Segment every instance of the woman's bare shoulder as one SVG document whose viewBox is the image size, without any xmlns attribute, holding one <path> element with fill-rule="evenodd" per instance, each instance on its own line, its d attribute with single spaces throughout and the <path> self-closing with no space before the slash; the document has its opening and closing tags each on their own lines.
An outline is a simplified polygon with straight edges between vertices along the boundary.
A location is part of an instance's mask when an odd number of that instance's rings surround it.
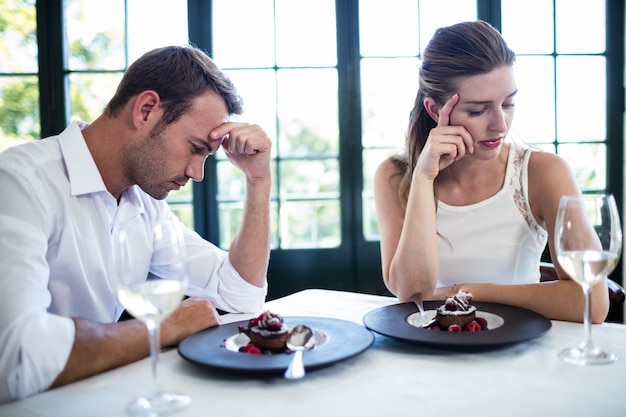
<svg viewBox="0 0 626 417">
<path fill-rule="evenodd" d="M 375 174 L 376 181 L 383 181 L 387 182 L 392 181 L 400 181 L 403 172 L 399 162 L 398 158 L 392 157 L 387 157 L 378 167 Z"/>
<path fill-rule="evenodd" d="M 397 200 L 401 181 L 403 177 L 403 172 L 397 160 L 391 157 L 384 160 L 377 168 L 374 179 L 374 194 L 377 204 L 381 204 L 385 205 Z"/>
<path fill-rule="evenodd" d="M 568 173 L 572 172 L 567 162 L 559 155 L 545 151 L 533 151 L 530 156 L 528 169 L 529 175 L 540 177 L 549 174 Z"/>
<path fill-rule="evenodd" d="M 528 189 L 531 206 L 535 215 L 539 219 L 545 219 L 555 214 L 554 210 L 558 203 L 562 195 L 574 195 L 578 193 L 578 186 L 573 172 L 566 160 L 560 156 L 550 152 L 539 151 L 532 153 L 529 160 L 528 173 L 528 179 L 529 185 Z"/>
</svg>

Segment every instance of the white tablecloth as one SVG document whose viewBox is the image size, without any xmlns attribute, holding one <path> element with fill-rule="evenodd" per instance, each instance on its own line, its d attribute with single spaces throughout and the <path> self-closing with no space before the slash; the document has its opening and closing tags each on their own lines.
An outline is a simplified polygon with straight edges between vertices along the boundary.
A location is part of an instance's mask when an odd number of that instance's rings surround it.
<svg viewBox="0 0 626 417">
<path fill-rule="evenodd" d="M 321 416 L 478 416 L 482 417 L 547 416 L 590 416 L 599 417 L 626 416 L 626 325 L 607 323 L 593 326 L 593 337 L 597 345 L 617 353 L 621 359 L 610 365 L 582 367 L 562 362 L 556 355 L 562 348 L 577 345 L 583 338 L 583 325 L 555 321 L 548 334 L 533 340 L 502 349 L 476 353 L 449 351 L 423 347 L 378 335 L 373 346 L 361 355 L 308 373 L 304 379 L 295 381 L 274 377 L 252 377 L 213 371 L 186 361 L 173 349 L 161 354 L 160 379 L 167 387 L 192 395 L 192 404 L 175 416 L 235 416 L 239 417 L 286 416 L 294 417 Z M 0 406 L 0 416 L 14 417 L 27 416 L 67 417 L 78 416 L 123 416 L 125 405 L 137 394 L 146 392 L 150 386 L 149 359 L 141 361 L 22 401 Z M 327 290 L 307 290 L 266 303 L 266 308 L 284 315 L 318 316 L 339 318 L 362 324 L 362 318 L 369 310 L 398 302 L 393 298 Z M 245 315 L 224 316 L 225 323 L 246 319 Z"/>
</svg>

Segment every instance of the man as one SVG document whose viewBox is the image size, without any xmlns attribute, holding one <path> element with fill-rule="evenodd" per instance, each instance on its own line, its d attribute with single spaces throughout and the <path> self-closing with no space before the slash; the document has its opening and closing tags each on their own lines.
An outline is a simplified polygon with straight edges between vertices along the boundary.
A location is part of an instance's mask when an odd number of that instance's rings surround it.
<svg viewBox="0 0 626 417">
<path fill-rule="evenodd" d="M 124 309 L 116 298 L 112 235 L 116 226 L 129 219 L 145 225 L 138 234 L 129 237 L 137 242 L 132 249 L 150 259 L 152 248 L 152 225 L 172 215 L 164 199 L 171 190 L 179 189 L 189 180 L 202 181 L 205 159 L 222 145 L 227 158 L 245 174 L 247 188 L 242 226 L 226 253 L 187 229 L 185 233 L 190 269 L 189 296 L 161 326 L 161 346 L 174 346 L 186 336 L 219 323 L 216 307 L 232 312 L 256 312 L 266 296 L 266 274 L 269 259 L 270 140 L 258 126 L 227 121 L 231 114 L 242 114 L 242 103 L 231 82 L 204 53 L 190 46 L 160 48 L 144 55 L 128 68 L 115 94 L 100 117 L 88 125 L 74 122 L 60 135 L 12 148 L 0 155 L 0 306 L 0 402 L 23 398 L 52 387 L 60 386 L 137 360 L 149 354 L 148 336 L 144 324 L 136 320 L 116 322 Z"/>
</svg>

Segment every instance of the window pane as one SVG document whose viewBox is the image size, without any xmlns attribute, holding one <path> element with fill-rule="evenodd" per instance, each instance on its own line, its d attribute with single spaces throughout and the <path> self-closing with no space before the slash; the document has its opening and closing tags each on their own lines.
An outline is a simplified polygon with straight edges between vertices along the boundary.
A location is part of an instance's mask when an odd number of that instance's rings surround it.
<svg viewBox="0 0 626 417">
<path fill-rule="evenodd" d="M 464 0 L 439 0 L 403 1 L 394 2 L 393 7 L 387 2 L 368 0 L 359 2 L 359 23 L 362 57 L 360 65 L 361 107 L 362 124 L 361 129 L 363 152 L 363 179 L 362 202 L 363 235 L 366 240 L 378 240 L 378 227 L 374 208 L 372 183 L 375 169 L 391 153 L 403 149 L 410 113 L 418 90 L 419 55 L 437 29 L 452 24 L 476 19 L 476 2 Z"/>
<path fill-rule="evenodd" d="M 40 137 L 39 93 L 38 86 L 38 80 L 36 76 L 15 76 L 11 77 L 0 77 L 0 152 L 11 146 L 38 138 Z"/>
<path fill-rule="evenodd" d="M 156 48 L 171 45 L 180 45 L 188 43 L 188 31 L 187 0 L 127 0 L 128 13 L 127 17 L 128 23 L 127 29 L 128 57 L 129 62 L 133 62 L 146 52 Z"/>
<path fill-rule="evenodd" d="M 418 27 L 416 23 L 418 19 L 418 2 L 411 0 L 398 0 L 393 2 L 393 8 L 388 3 L 375 0 L 359 1 L 360 27 L 360 47 L 362 56 L 417 56 L 419 52 L 418 37 Z"/>
<path fill-rule="evenodd" d="M 193 206 L 189 204 L 185 203 L 177 204 L 169 202 L 169 195 L 168 197 L 168 201 L 170 208 L 174 214 L 176 214 L 181 221 L 186 225 L 193 225 Z"/>
<path fill-rule="evenodd" d="M 219 233 L 221 245 L 226 250 L 228 246 L 234 238 L 240 226 L 240 220 L 243 213 L 243 204 L 242 200 L 237 202 L 221 203 L 219 205 L 219 223 L 220 221 Z"/>
<path fill-rule="evenodd" d="M 124 0 L 95 1 L 77 0 L 66 0 L 66 17 L 69 54 L 68 69 L 73 70 L 123 70 L 126 66 L 124 29 L 125 15 Z"/>
<path fill-rule="evenodd" d="M 114 93 L 129 62 L 132 62 L 149 50 L 166 45 L 178 45 L 187 43 L 187 0 L 113 0 L 106 2 L 79 0 L 66 0 L 66 13 L 68 44 L 70 48 L 69 67 L 70 71 L 69 78 L 71 117 L 89 122 L 99 116 Z M 173 210 L 188 227 L 193 228 L 192 182 L 181 190 L 169 193 L 167 200 Z"/>
<path fill-rule="evenodd" d="M 606 58 L 599 56 L 558 56 L 556 61 L 557 67 L 557 128 L 558 140 L 562 142 L 597 140 L 605 141 L 606 137 Z"/>
<path fill-rule="evenodd" d="M 420 50 L 424 50 L 428 42 L 438 28 L 464 21 L 476 20 L 477 16 L 476 1 L 458 0 L 419 0 L 420 14 L 419 24 L 420 32 Z"/>
<path fill-rule="evenodd" d="M 217 163 L 217 173 L 219 180 L 217 185 L 218 187 L 218 199 L 222 200 L 225 199 L 234 199 L 243 200 L 245 193 L 245 178 L 241 170 L 235 169 L 228 160 L 224 160 Z"/>
<path fill-rule="evenodd" d="M 417 93 L 418 83 L 419 62 L 417 58 L 396 59 L 362 59 L 361 64 L 362 120 L 362 142 L 364 147 L 404 147 L 404 141 L 410 113 Z"/>
<path fill-rule="evenodd" d="M 605 24 L 606 20 L 605 1 L 573 0 L 556 0 L 556 37 L 557 53 L 601 53 L 605 52 Z"/>
<path fill-rule="evenodd" d="M 278 216 L 279 206 L 275 200 L 270 202 L 270 230 L 271 236 L 270 241 L 271 249 L 275 249 L 280 247 L 279 241 L 280 235 L 278 228 L 279 221 L 279 214 Z"/>
<path fill-rule="evenodd" d="M 227 160 L 224 159 L 217 162 L 218 192 L 217 191 L 220 247 L 224 249 L 228 248 L 240 226 L 242 209 L 245 196 L 245 178 L 242 172 L 236 168 Z M 278 247 L 278 210 L 276 186 L 276 181 L 273 181 L 271 196 L 272 201 L 270 205 L 271 236 L 272 248 Z M 278 178 L 276 174 L 276 162 L 271 165 L 273 179 Z"/>
<path fill-rule="evenodd" d="M 2 5 L 2 12 L 0 16 L 0 152 L 14 145 L 39 138 L 40 134 L 39 94 L 38 79 L 35 74 L 38 72 L 36 26 L 36 9 L 34 0 L 3 0 Z"/>
<path fill-rule="evenodd" d="M 577 181 L 583 191 L 597 191 L 606 189 L 606 144 L 566 144 L 558 146 L 558 154 L 564 158 L 569 163 L 573 170 Z"/>
<path fill-rule="evenodd" d="M 334 159 L 306 161 L 281 161 L 279 179 L 280 185 L 280 211 L 279 216 L 281 247 L 286 249 L 291 248 L 309 248 L 332 247 L 338 246 L 341 242 L 340 229 L 341 210 L 339 200 L 339 177 L 338 160 Z"/>
<path fill-rule="evenodd" d="M 527 0 L 523 1 L 515 0 L 502 0 L 502 33 L 510 48 L 517 54 L 534 53 L 545 54 L 552 53 L 554 49 L 553 0 Z M 529 22 L 532 22 L 532 30 L 529 30 Z"/>
<path fill-rule="evenodd" d="M 281 161 L 279 165 L 281 200 L 328 198 L 337 199 L 339 192 L 339 177 L 338 160 L 334 159 L 306 160 L 291 160 Z"/>
<path fill-rule="evenodd" d="M 515 100 L 515 114 L 511 134 L 515 137 L 520 137 L 522 141 L 532 143 L 553 142 L 555 138 L 555 95 L 554 72 L 554 59 L 550 56 L 518 56 L 515 66 L 516 79 L 518 90 Z"/>
<path fill-rule="evenodd" d="M 276 138 L 276 74 L 273 69 L 255 70 L 231 70 L 226 72 L 234 84 L 244 103 L 244 114 L 232 116 L 232 120 L 237 120 L 249 123 L 255 123 L 262 127 L 267 134 L 269 138 Z M 272 148 L 272 152 L 276 154 L 276 142 Z M 217 156 L 221 156 L 220 152 Z"/>
<path fill-rule="evenodd" d="M 337 63 L 335 8 L 335 2 L 331 0 L 313 0 L 309 1 L 275 0 L 276 8 L 276 62 L 278 66 L 333 66 Z"/>
<path fill-rule="evenodd" d="M 169 193 L 166 200 L 169 204 L 170 208 L 187 227 L 193 229 L 194 221 L 194 214 L 193 205 L 191 204 L 193 197 L 193 191 L 194 181 L 190 180 L 185 186 L 178 190 L 174 190 Z"/>
<path fill-rule="evenodd" d="M 340 207 L 338 201 L 311 201 L 309 202 L 286 202 L 281 205 L 280 216 L 280 223 L 281 247 L 289 249 L 298 248 L 326 248 L 338 246 L 341 241 L 339 233 L 340 229 Z"/>
<path fill-rule="evenodd" d="M 364 238 L 367 240 L 379 240 L 379 232 L 377 218 L 375 210 L 374 193 L 374 188 L 373 181 L 375 172 L 383 160 L 394 154 L 401 153 L 402 149 L 365 149 L 363 152 L 363 188 L 362 192 L 363 210 L 363 224 Z"/>
<path fill-rule="evenodd" d="M 335 69 L 302 69 L 298 70 L 278 70 L 278 113 L 280 122 L 278 152 L 279 156 L 316 155 L 337 155 L 339 138 L 337 98 L 337 73 Z"/>
<path fill-rule="evenodd" d="M 121 73 L 108 74 L 86 73 L 73 73 L 69 75 L 70 83 L 71 109 L 72 119 L 76 119 L 88 122 L 90 122 L 99 116 L 103 111 L 106 105 L 111 98 L 122 77 Z"/>
<path fill-rule="evenodd" d="M 229 0 L 221 1 L 212 1 L 213 9 L 213 55 L 216 61 L 221 67 L 234 68 L 257 67 L 273 67 L 275 63 L 274 20 L 273 0 Z M 246 30 L 233 30 L 232 16 L 236 16 L 237 26 Z"/>
<path fill-rule="evenodd" d="M 35 0 L 2 0 L 2 12 L 0 15 L 0 73 L 36 73 L 38 69 L 37 55 L 38 51 L 37 47 L 36 28 L 36 15 Z"/>
<path fill-rule="evenodd" d="M 373 196 L 365 195 L 363 197 L 363 233 L 365 241 L 376 241 L 380 240 L 380 235 L 377 218 L 375 207 L 375 202 Z"/>
<path fill-rule="evenodd" d="M 329 244 L 315 241 L 319 238 L 327 241 L 330 234 L 333 246 L 340 237 L 339 218 L 332 219 L 333 233 L 320 231 L 328 226 L 310 227 L 308 217 L 306 231 L 290 224 L 296 219 L 311 213 L 327 212 L 329 207 L 339 207 L 339 141 L 335 6 L 332 0 L 313 1 L 269 0 L 214 0 L 213 4 L 213 34 L 228 33 L 228 36 L 213 36 L 214 57 L 218 65 L 226 70 L 244 101 L 244 114 L 232 119 L 261 125 L 270 138 L 276 138 L 272 151 L 274 169 L 278 171 L 274 177 L 272 224 L 272 247 L 325 247 Z M 237 212 L 230 211 L 225 206 L 244 199 L 245 186 L 243 176 L 218 152 L 220 215 L 229 216 L 223 222 L 220 216 L 220 228 L 234 228 Z M 233 15 L 237 15 L 242 27 L 247 29 L 239 34 L 233 33 L 231 25 Z M 232 237 L 231 233 L 220 230 L 220 246 L 228 246 Z M 291 212 L 289 207 L 293 207 L 294 199 L 308 208 L 306 212 Z"/>
</svg>

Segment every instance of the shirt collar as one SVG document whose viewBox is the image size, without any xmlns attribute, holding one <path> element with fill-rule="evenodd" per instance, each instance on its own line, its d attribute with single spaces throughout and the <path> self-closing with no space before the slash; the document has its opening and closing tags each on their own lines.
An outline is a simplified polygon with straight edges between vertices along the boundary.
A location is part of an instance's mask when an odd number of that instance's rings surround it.
<svg viewBox="0 0 626 417">
<path fill-rule="evenodd" d="M 76 196 L 91 193 L 103 191 L 107 191 L 104 183 L 97 167 L 82 135 L 81 130 L 87 126 L 86 123 L 74 121 L 59 135 L 59 143 L 68 174 L 72 196 Z"/>
<path fill-rule="evenodd" d="M 59 136 L 59 143 L 68 173 L 72 197 L 91 193 L 106 192 L 108 196 L 112 197 L 106 188 L 105 184 L 82 135 L 82 131 L 88 124 L 81 121 L 73 121 Z M 136 206 L 139 213 L 144 213 L 144 206 L 140 195 L 142 192 L 137 185 L 133 185 L 125 190 L 122 194 L 122 200 L 128 199 L 132 205 Z"/>
</svg>

